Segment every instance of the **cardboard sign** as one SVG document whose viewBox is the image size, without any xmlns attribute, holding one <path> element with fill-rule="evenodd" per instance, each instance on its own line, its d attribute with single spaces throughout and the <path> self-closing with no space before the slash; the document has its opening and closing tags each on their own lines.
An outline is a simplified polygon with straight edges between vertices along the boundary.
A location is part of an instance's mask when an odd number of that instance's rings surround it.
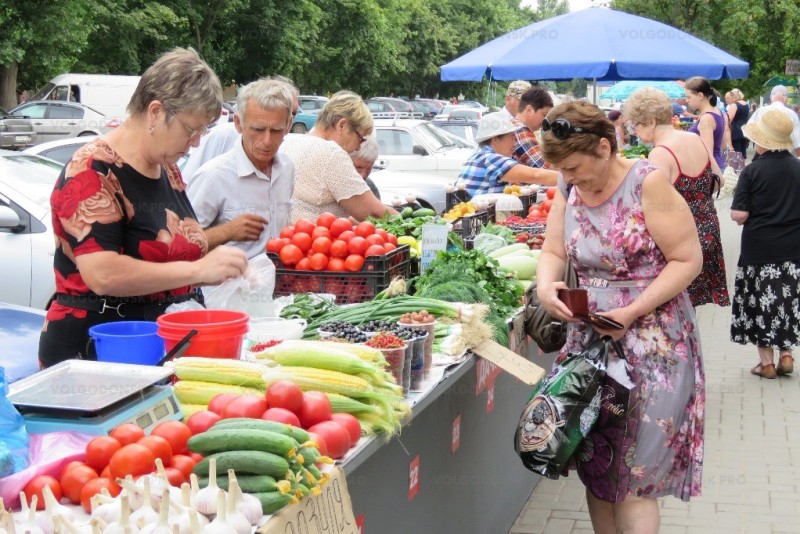
<svg viewBox="0 0 800 534">
<path fill-rule="evenodd" d="M 451 452 L 454 453 L 458 450 L 460 446 L 461 424 L 461 416 L 460 414 L 452 421 L 451 436 Z"/>
<path fill-rule="evenodd" d="M 785 75 L 790 76 L 800 76 L 800 59 L 785 59 Z"/>
<path fill-rule="evenodd" d="M 343 470 L 338 466 L 327 472 L 331 478 L 321 488 L 321 494 L 317 496 L 309 494 L 297 503 L 289 505 L 279 511 L 264 525 L 256 531 L 261 534 L 306 534 L 312 532 L 322 534 L 359 534 L 360 530 L 353 515 L 352 504 Z"/>
<path fill-rule="evenodd" d="M 419 471 L 420 465 L 420 457 L 418 454 L 410 464 L 409 477 L 409 494 L 408 498 L 409 502 L 415 497 L 419 490 L 420 484 L 420 475 Z"/>
<path fill-rule="evenodd" d="M 422 241 L 421 245 L 422 249 L 421 262 L 420 270 L 424 271 L 433 260 L 439 251 L 445 251 L 447 248 L 448 225 L 429 223 L 422 226 Z"/>
<path fill-rule="evenodd" d="M 479 358 L 476 362 L 476 371 L 477 375 L 476 384 L 476 396 L 480 395 L 485 388 L 491 383 L 493 383 L 495 379 L 502 371 L 502 369 L 487 359 Z"/>
<path fill-rule="evenodd" d="M 493 341 L 489 340 L 472 349 L 475 354 L 493 363 L 530 386 L 536 385 L 546 374 L 544 369 Z"/>
<path fill-rule="evenodd" d="M 487 414 L 492 412 L 494 407 L 495 393 L 495 384 L 493 380 L 492 383 L 488 386 L 487 391 L 487 397 L 486 412 Z"/>
</svg>

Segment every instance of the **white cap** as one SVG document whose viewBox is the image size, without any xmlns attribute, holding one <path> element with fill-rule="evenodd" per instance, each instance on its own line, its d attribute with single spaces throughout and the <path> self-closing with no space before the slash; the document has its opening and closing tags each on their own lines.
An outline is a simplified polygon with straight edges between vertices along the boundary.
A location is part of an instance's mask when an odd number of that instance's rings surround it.
<svg viewBox="0 0 800 534">
<path fill-rule="evenodd" d="M 484 115 L 479 121 L 477 133 L 475 138 L 477 143 L 481 143 L 492 138 L 516 131 L 519 127 L 514 124 L 510 118 L 501 112 L 495 112 Z"/>
</svg>

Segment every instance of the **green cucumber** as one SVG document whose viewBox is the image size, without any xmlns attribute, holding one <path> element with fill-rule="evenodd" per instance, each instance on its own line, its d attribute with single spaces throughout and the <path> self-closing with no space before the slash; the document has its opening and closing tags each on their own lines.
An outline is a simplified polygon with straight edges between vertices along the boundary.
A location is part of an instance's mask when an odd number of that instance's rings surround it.
<svg viewBox="0 0 800 534">
<path fill-rule="evenodd" d="M 236 450 L 217 453 L 209 455 L 195 465 L 193 472 L 199 476 L 209 476 L 209 463 L 212 458 L 216 460 L 216 475 L 226 475 L 229 469 L 233 469 L 238 474 L 247 475 L 268 475 L 280 479 L 285 477 L 289 468 L 289 464 L 285 458 L 269 452 L 245 450 Z"/>
<path fill-rule="evenodd" d="M 415 218 L 421 217 L 432 216 L 436 215 L 436 213 L 433 209 L 425 208 L 420 208 L 422 209 L 418 209 L 412 213 L 412 217 Z"/>
<path fill-rule="evenodd" d="M 254 493 L 279 491 L 277 486 L 276 479 L 270 476 L 264 475 L 244 475 L 235 477 L 243 493 Z M 229 488 L 229 481 L 227 476 L 217 477 L 217 483 L 219 487 L 227 491 Z M 198 480 L 199 486 L 202 488 L 208 486 L 208 478 L 203 477 Z"/>
<path fill-rule="evenodd" d="M 261 430 L 234 428 L 222 428 L 218 429 L 215 427 L 207 431 L 193 436 L 189 439 L 188 446 L 190 450 L 204 455 L 233 450 L 249 450 L 270 452 L 285 457 L 291 457 L 295 455 L 298 444 L 290 436 L 266 430 Z"/>
<path fill-rule="evenodd" d="M 318 449 L 313 447 L 304 447 L 298 450 L 297 454 L 303 457 L 303 465 L 305 466 L 312 465 L 318 461 L 322 456 Z"/>
<path fill-rule="evenodd" d="M 258 492 L 251 494 L 260 500 L 262 507 L 262 511 L 264 515 L 269 515 L 274 513 L 281 509 L 291 502 L 292 502 L 293 495 L 284 495 L 276 491 L 274 492 Z"/>
<path fill-rule="evenodd" d="M 310 439 L 310 435 L 306 430 L 289 425 L 287 425 L 289 430 L 289 435 L 297 441 L 301 445 L 309 441 Z"/>
<path fill-rule="evenodd" d="M 290 425 L 283 423 L 258 419 L 246 418 L 232 418 L 230 419 L 224 419 L 219 421 L 212 426 L 211 430 L 226 429 L 240 429 L 263 430 L 274 432 L 288 436 L 291 436 Z"/>
<path fill-rule="evenodd" d="M 403 219 L 407 219 L 412 218 L 414 211 L 411 207 L 405 207 L 400 213 L 400 215 Z"/>
</svg>

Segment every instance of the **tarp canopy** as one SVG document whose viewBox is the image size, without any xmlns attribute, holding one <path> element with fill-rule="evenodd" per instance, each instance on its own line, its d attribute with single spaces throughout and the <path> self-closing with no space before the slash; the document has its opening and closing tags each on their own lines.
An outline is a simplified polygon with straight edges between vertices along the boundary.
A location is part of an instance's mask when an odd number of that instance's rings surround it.
<svg viewBox="0 0 800 534">
<path fill-rule="evenodd" d="M 683 97 L 685 94 L 684 88 L 674 81 L 635 81 L 625 80 L 617 83 L 612 87 L 598 96 L 599 99 L 625 100 L 636 90 L 642 87 L 653 87 L 661 90 L 667 94 L 672 99 Z"/>
<path fill-rule="evenodd" d="M 603 80 L 672 80 L 694 76 L 702 76 L 708 79 L 732 78 L 736 79 L 749 77 L 749 64 L 706 42 L 678 29 L 650 19 L 606 8 L 594 7 L 547 19 L 511 32 L 487 43 L 441 67 L 441 80 L 446 81 L 481 81 L 485 76 L 492 80 L 566 80 L 576 78 Z"/>
<path fill-rule="evenodd" d="M 798 86 L 798 81 L 796 77 L 781 75 L 776 75 L 771 78 L 764 83 L 764 86 L 768 86 L 773 87 L 778 85 L 791 86 Z"/>
</svg>

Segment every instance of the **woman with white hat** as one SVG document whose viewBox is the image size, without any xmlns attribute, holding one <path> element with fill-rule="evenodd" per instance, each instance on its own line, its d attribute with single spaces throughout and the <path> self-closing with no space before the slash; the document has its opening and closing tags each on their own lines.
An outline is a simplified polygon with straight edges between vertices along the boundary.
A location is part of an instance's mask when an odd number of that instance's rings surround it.
<svg viewBox="0 0 800 534">
<path fill-rule="evenodd" d="M 506 185 L 520 183 L 532 183 L 544 185 L 556 185 L 558 172 L 546 169 L 529 167 L 519 163 L 512 158 L 516 141 L 514 133 L 520 126 L 499 112 L 484 115 L 479 122 L 476 138 L 479 148 L 466 162 L 457 180 L 457 185 L 463 184 L 470 195 L 475 196 L 480 194 L 501 193 Z"/>
<path fill-rule="evenodd" d="M 800 344 L 800 212 L 796 209 L 800 199 L 800 161 L 791 153 L 793 146 L 791 137 L 793 124 L 787 115 L 778 110 L 768 110 L 755 122 L 742 126 L 743 134 L 754 143 L 759 157 L 742 171 L 736 187 L 730 217 L 743 227 L 740 254 L 735 281 L 731 326 L 731 340 L 741 344 L 757 345 L 760 361 L 752 370 L 751 374 L 770 379 L 793 372 L 792 346 Z M 775 348 L 780 352 L 777 368 L 774 359 Z"/>
</svg>

